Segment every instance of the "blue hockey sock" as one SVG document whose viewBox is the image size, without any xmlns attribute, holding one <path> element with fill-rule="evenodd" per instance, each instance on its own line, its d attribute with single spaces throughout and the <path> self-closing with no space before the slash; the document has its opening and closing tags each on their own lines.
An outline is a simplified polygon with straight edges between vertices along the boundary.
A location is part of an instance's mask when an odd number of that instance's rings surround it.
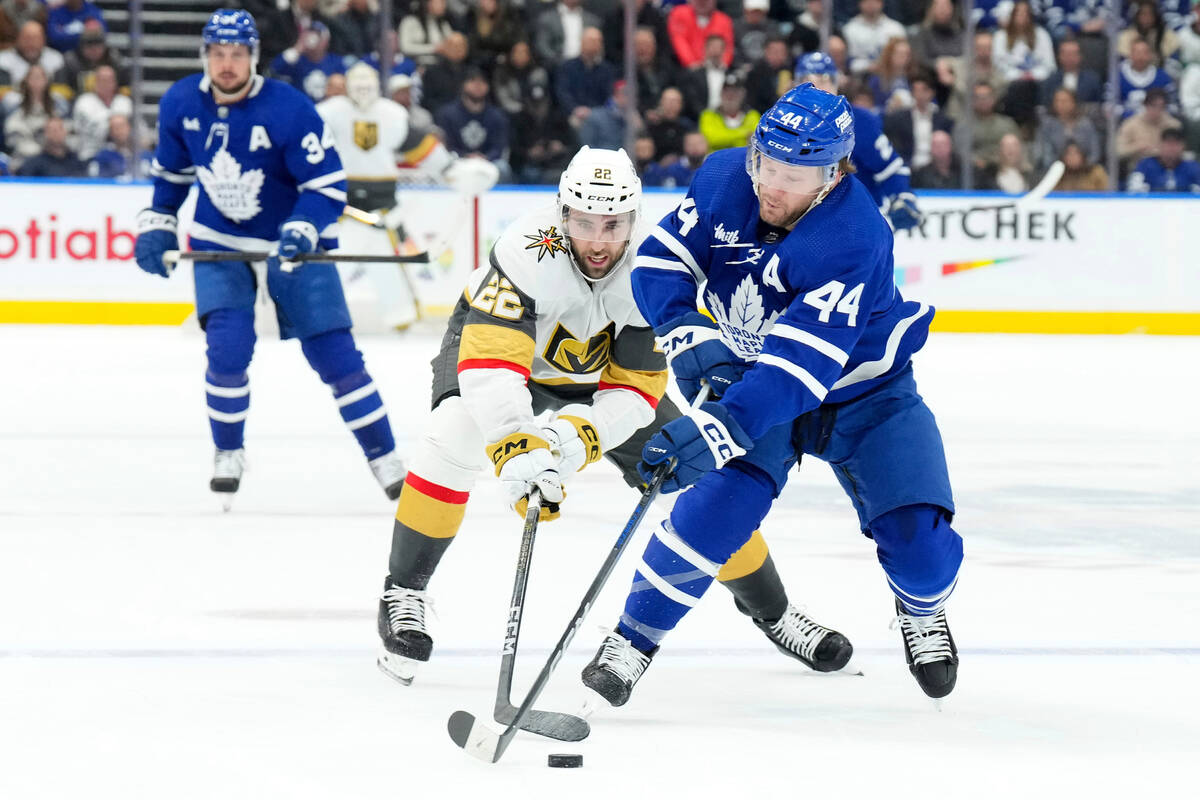
<svg viewBox="0 0 1200 800">
<path fill-rule="evenodd" d="M 648 543 L 635 573 L 634 580 L 618 625 L 618 630 L 640 650 L 648 651 L 659 645 L 665 636 L 700 599 L 713 581 L 720 566 L 696 552 L 679 537 L 669 521 L 664 521 L 656 530 Z"/>
<path fill-rule="evenodd" d="M 909 612 L 919 616 L 930 615 L 941 609 L 955 588 L 959 569 L 963 558 L 963 543 L 960 535 L 951 527 L 949 513 L 933 505 L 914 505 L 899 508 L 884 514 L 871 522 L 870 532 L 877 545 L 877 554 L 892 590 Z"/>
<path fill-rule="evenodd" d="M 213 441 L 217 449 L 232 450 L 243 448 L 244 428 L 250 401 L 250 392 L 246 370 L 250 363 L 255 342 L 252 311 L 243 309 L 219 309 L 207 315 L 204 322 L 207 344 L 208 367 L 205 378 L 206 399 Z"/>
<path fill-rule="evenodd" d="M 353 339 L 348 330 L 341 329 L 324 333 L 302 341 L 302 348 L 310 364 L 331 389 L 343 420 L 354 435 L 369 461 L 394 451 L 395 443 L 383 402 L 370 375 L 366 371 L 361 354 L 355 347 Z"/>
</svg>

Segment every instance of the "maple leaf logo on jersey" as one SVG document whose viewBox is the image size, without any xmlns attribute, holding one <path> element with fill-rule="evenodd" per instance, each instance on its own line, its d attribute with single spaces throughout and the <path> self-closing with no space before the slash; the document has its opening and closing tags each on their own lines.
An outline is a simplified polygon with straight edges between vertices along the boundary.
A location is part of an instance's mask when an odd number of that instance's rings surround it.
<svg viewBox="0 0 1200 800">
<path fill-rule="evenodd" d="M 537 235 L 523 235 L 532 242 L 525 247 L 526 251 L 540 247 L 537 259 L 539 263 L 545 255 L 553 255 L 557 252 L 567 253 L 567 248 L 563 242 L 563 236 L 557 232 L 556 226 L 551 226 L 546 230 L 539 229 Z"/>
<path fill-rule="evenodd" d="M 756 360 L 761 350 L 763 342 L 781 312 L 777 310 L 764 318 L 764 306 L 757 285 L 751 276 L 747 274 L 735 290 L 727 310 L 718 296 L 712 291 L 707 292 L 707 305 L 722 332 L 722 337 L 740 357 L 750 360 Z"/>
<path fill-rule="evenodd" d="M 264 179 L 263 170 L 255 169 L 243 173 L 240 164 L 227 150 L 222 148 L 214 156 L 210 165 L 211 169 L 202 166 L 197 168 L 197 174 L 205 192 L 216 209 L 225 217 L 237 223 L 254 218 L 261 210 L 259 195 Z"/>
</svg>

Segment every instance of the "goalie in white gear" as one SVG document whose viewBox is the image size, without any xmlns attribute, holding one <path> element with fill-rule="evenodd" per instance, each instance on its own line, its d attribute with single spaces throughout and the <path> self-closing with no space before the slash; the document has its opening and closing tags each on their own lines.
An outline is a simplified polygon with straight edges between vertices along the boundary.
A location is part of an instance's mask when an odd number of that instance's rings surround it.
<svg viewBox="0 0 1200 800">
<path fill-rule="evenodd" d="M 542 520 L 558 518 L 564 498 L 563 480 L 605 456 L 634 489 L 643 487 L 636 468 L 645 440 L 681 412 L 664 395 L 667 378 L 665 359 L 632 296 L 630 276 L 634 254 L 646 231 L 639 229 L 641 182 L 625 152 L 583 148 L 562 174 L 556 203 L 525 214 L 500 235 L 490 255 L 490 264 L 474 272 L 452 316 L 433 366 L 432 413 L 412 461 L 396 514 L 387 576 L 379 608 L 380 669 L 404 683 L 411 682 L 417 662 L 428 661 L 433 646 L 424 618 L 427 584 L 462 522 L 469 496 L 480 470 L 488 465 L 503 483 L 508 502 L 523 516 L 530 488 L 537 486 L 543 498 Z M 804 622 L 820 631 L 804 635 L 826 639 L 833 662 L 800 659 L 817 670 L 839 669 L 849 659 L 851 646 L 839 633 L 817 626 L 791 607 L 762 537 L 757 534 L 722 567 L 718 578 L 733 591 L 738 605 L 784 652 L 801 659 L 795 633 Z"/>
<path fill-rule="evenodd" d="M 401 204 L 397 195 L 398 162 L 413 167 L 461 192 L 474 195 L 492 188 L 499 174 L 493 165 L 468 163 L 474 159 L 459 159 L 442 145 L 431 129 L 419 129 L 411 125 L 408 109 L 381 95 L 378 71 L 361 61 L 346 72 L 347 94 L 323 100 L 316 108 L 332 132 L 347 175 L 348 210 L 339 234 L 341 250 L 362 253 L 398 253 L 403 237 Z M 418 318 L 418 300 L 402 264 L 374 264 L 365 266 L 374 286 L 384 325 L 403 329 Z M 360 265 L 342 265 L 343 280 L 358 273 Z"/>
</svg>

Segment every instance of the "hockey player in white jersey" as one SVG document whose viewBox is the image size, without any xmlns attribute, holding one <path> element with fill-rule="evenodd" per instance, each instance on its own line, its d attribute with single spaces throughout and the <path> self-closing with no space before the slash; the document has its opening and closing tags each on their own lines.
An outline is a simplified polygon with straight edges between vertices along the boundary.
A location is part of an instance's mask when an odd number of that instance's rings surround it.
<svg viewBox="0 0 1200 800">
<path fill-rule="evenodd" d="M 532 486 L 543 496 L 542 519 L 558 518 L 565 498 L 564 479 L 605 456 L 634 488 L 644 485 L 635 468 L 643 445 L 658 428 L 680 414 L 664 393 L 667 377 L 664 355 L 654 348 L 654 335 L 636 307 L 630 284 L 631 261 L 639 240 L 640 181 L 625 152 L 582 148 L 562 175 L 557 202 L 520 217 L 496 241 L 488 266 L 476 271 L 454 312 L 433 367 L 433 410 L 401 496 L 394 524 L 388 574 L 379 607 L 380 669 L 403 682 L 411 682 L 417 662 L 428 661 L 433 646 L 425 621 L 428 582 L 462 522 L 470 492 L 482 467 L 489 466 L 502 482 L 509 502 L 522 515 Z M 852 647 L 843 635 L 815 623 L 790 604 L 761 534 L 757 533 L 722 565 L 717 576 L 733 593 L 737 604 L 781 651 L 820 672 L 841 669 L 850 658 Z"/>
<path fill-rule="evenodd" d="M 153 166 L 154 188 L 152 206 L 139 214 L 135 258 L 140 269 L 168 278 L 174 265 L 164 258 L 167 251 L 178 249 L 177 212 L 196 179 L 200 184 L 194 221 L 188 233 L 192 250 L 272 252 L 264 265 L 242 260 L 195 262 L 196 313 L 207 339 L 206 397 L 216 454 L 211 489 L 223 495 L 227 506 L 240 485 L 244 464 L 243 434 L 251 397 L 247 373 L 255 342 L 254 309 L 257 291 L 263 284 L 274 303 L 282 337 L 299 339 L 305 358 L 331 390 L 341 416 L 363 450 L 374 475 L 389 497 L 398 498 L 404 475 L 383 402 L 350 333 L 351 322 L 335 267 L 331 263 L 289 262 L 295 256 L 336 247 L 337 219 L 345 206 L 345 173 L 328 129 L 307 97 L 286 84 L 255 75 L 259 38 L 253 17 L 245 11 L 220 9 L 204 25 L 201 53 L 205 74 L 185 77 L 169 88 L 159 104 L 159 141 Z"/>
<path fill-rule="evenodd" d="M 445 148 L 431 130 L 413 126 L 407 108 L 381 95 L 379 73 L 366 62 L 357 63 L 346 72 L 347 94 L 326 99 L 317 105 L 317 111 L 330 127 L 347 174 L 348 215 L 342 219 L 339 240 L 342 248 L 361 253 L 396 253 L 403 238 L 402 207 L 397 192 L 398 160 L 467 194 L 478 194 L 494 186 L 499 173 L 491 163 L 478 159 L 459 159 Z M 386 327 L 404 328 L 418 317 L 417 299 L 402 264 L 377 264 L 366 266 Z M 371 218 L 382 221 L 382 227 L 373 225 Z M 369 212 L 369 217 L 355 212 Z"/>
</svg>

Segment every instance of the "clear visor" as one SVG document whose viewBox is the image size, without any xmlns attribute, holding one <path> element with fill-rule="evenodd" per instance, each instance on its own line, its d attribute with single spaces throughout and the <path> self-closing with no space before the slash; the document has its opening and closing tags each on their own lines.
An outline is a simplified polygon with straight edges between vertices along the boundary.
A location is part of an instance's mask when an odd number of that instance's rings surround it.
<svg viewBox="0 0 1200 800">
<path fill-rule="evenodd" d="M 756 185 L 798 194 L 814 194 L 837 176 L 837 165 L 816 166 L 792 165 L 784 163 L 769 156 L 756 143 L 747 150 L 747 171 Z"/>
<path fill-rule="evenodd" d="M 566 207 L 563 211 L 563 227 L 567 237 L 594 242 L 626 242 L 631 238 L 635 215 L 633 211 L 612 215 L 597 214 Z"/>
</svg>

